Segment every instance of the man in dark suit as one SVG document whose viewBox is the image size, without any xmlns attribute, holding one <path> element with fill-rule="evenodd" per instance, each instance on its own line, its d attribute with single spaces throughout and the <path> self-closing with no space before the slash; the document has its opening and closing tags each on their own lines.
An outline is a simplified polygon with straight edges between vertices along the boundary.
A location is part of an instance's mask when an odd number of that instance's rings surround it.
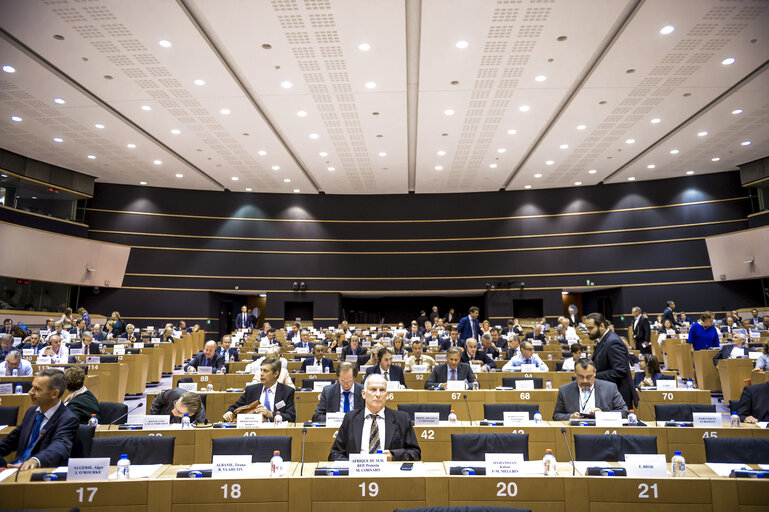
<svg viewBox="0 0 769 512">
<path fill-rule="evenodd" d="M 392 364 L 392 353 L 388 347 L 382 347 L 377 352 L 377 358 L 378 364 L 367 369 L 364 379 L 364 385 L 367 378 L 373 374 L 380 374 L 384 377 L 386 381 L 395 381 L 399 382 L 401 386 L 405 388 L 405 382 L 403 370 L 400 366 Z"/>
<path fill-rule="evenodd" d="M 82 338 L 82 334 L 86 331 L 85 322 L 82 318 L 76 321 L 74 326 L 68 330 L 72 338 Z"/>
<path fill-rule="evenodd" d="M 500 353 L 500 344 L 503 348 L 507 341 L 507 340 L 499 335 L 498 329 L 492 328 L 489 333 L 485 333 L 481 338 L 481 348 L 487 355 L 493 359 L 498 358 Z"/>
<path fill-rule="evenodd" d="M 237 348 L 231 346 L 232 342 L 232 338 L 229 334 L 222 337 L 221 345 L 217 349 L 217 354 L 222 356 L 224 360 L 224 363 L 235 362 L 239 361 L 239 352 Z"/>
<path fill-rule="evenodd" d="M 250 329 L 254 327 L 254 321 L 253 316 L 249 313 L 246 305 L 241 306 L 241 312 L 237 315 L 235 323 L 237 329 Z"/>
<path fill-rule="evenodd" d="M 261 383 L 247 386 L 245 391 L 233 405 L 231 405 L 223 417 L 225 421 L 232 422 L 236 417 L 233 411 L 242 406 L 251 404 L 258 400 L 259 404 L 254 411 L 254 414 L 262 414 L 264 421 L 273 420 L 275 413 L 280 413 L 284 422 L 296 422 L 296 415 L 294 401 L 294 389 L 283 384 L 277 382 L 282 366 L 280 360 L 274 357 L 267 357 L 262 361 L 260 377 Z"/>
<path fill-rule="evenodd" d="M 325 351 L 325 346 L 321 344 L 313 345 L 313 357 L 306 357 L 302 363 L 300 373 L 307 373 L 307 366 L 319 366 L 322 368 L 329 368 L 329 372 L 334 372 L 334 365 L 331 359 L 324 357 Z"/>
<path fill-rule="evenodd" d="M 450 347 L 447 352 L 446 360 L 447 362 L 434 367 L 430 376 L 425 385 L 425 389 L 445 389 L 447 380 L 455 380 L 469 382 L 474 382 L 476 378 L 469 364 L 461 362 L 461 358 L 462 350 L 457 347 Z"/>
<path fill-rule="evenodd" d="M 740 419 L 746 423 L 756 423 L 760 421 L 769 421 L 769 382 L 760 384 L 747 386 L 743 389 L 739 404 L 738 412 Z"/>
<path fill-rule="evenodd" d="M 543 328 L 541 324 L 535 324 L 533 331 L 526 333 L 525 339 L 532 340 L 537 340 L 543 342 L 545 342 L 546 337 L 543 331 Z"/>
<path fill-rule="evenodd" d="M 200 395 L 194 392 L 188 392 L 180 388 L 171 388 L 161 392 L 153 401 L 150 411 L 151 415 L 170 415 L 170 423 L 179 423 L 186 413 L 192 423 L 202 425 L 207 423 L 205 408 Z"/>
<path fill-rule="evenodd" d="M 421 450 L 416 436 L 413 430 L 411 417 L 406 413 L 384 407 L 387 400 L 387 383 L 381 375 L 371 375 L 366 382 L 362 397 L 365 402 L 365 407 L 346 414 L 330 451 L 329 461 L 348 460 L 350 454 L 375 453 L 380 449 L 388 460 L 402 461 L 417 461 L 421 459 Z"/>
<path fill-rule="evenodd" d="M 465 344 L 464 340 L 459 338 L 459 331 L 457 327 L 451 327 L 449 337 L 442 339 L 440 347 L 441 351 L 447 351 L 451 347 L 457 347 L 464 348 Z"/>
<path fill-rule="evenodd" d="M 200 367 L 212 367 L 212 373 L 216 373 L 224 364 L 224 356 L 216 354 L 217 345 L 215 341 L 211 340 L 205 343 L 204 350 L 195 355 L 189 363 L 184 366 L 184 371 L 196 371 Z"/>
<path fill-rule="evenodd" d="M 632 314 L 634 318 L 632 325 L 633 340 L 634 340 L 636 349 L 644 353 L 651 353 L 650 336 L 651 330 L 649 320 L 642 313 L 640 306 L 634 306 L 632 309 Z"/>
<path fill-rule="evenodd" d="M 362 397 L 363 386 L 355 382 L 358 372 L 358 364 L 342 362 L 337 370 L 338 381 L 334 384 L 325 387 L 321 393 L 320 399 L 312 418 L 312 422 L 326 422 L 326 413 L 337 412 L 346 412 L 361 410 L 364 406 L 364 401 Z"/>
<path fill-rule="evenodd" d="M 70 350 L 75 349 L 82 349 L 82 355 L 97 355 L 101 354 L 98 342 L 94 342 L 93 335 L 90 331 L 84 331 L 82 335 L 82 341 L 70 344 Z"/>
<path fill-rule="evenodd" d="M 479 364 L 484 368 L 488 366 L 490 368 L 497 368 L 496 364 L 488 354 L 483 350 L 478 348 L 478 341 L 474 339 L 468 339 L 466 342 L 465 350 L 461 357 L 461 362 L 471 364 Z M 483 336 L 489 336 L 489 340 L 490 342 L 490 337 L 487 333 Z"/>
<path fill-rule="evenodd" d="M 436 319 L 440 317 L 438 310 L 438 306 L 432 306 L 432 310 L 429 316 L 429 320 L 434 326 L 436 322 Z"/>
<path fill-rule="evenodd" d="M 596 379 L 596 368 L 591 360 L 584 358 L 575 361 L 575 374 L 576 380 L 560 386 L 553 416 L 554 421 L 566 421 L 572 418 L 579 418 L 583 414 L 593 415 L 598 412 L 620 411 L 625 418 L 628 413 L 628 409 L 623 398 L 614 383 Z"/>
<path fill-rule="evenodd" d="M 457 327 L 459 331 L 459 337 L 462 341 L 470 338 L 474 338 L 478 339 L 480 335 L 480 324 L 478 320 L 479 312 L 479 308 L 474 306 L 469 309 L 469 315 L 461 319 Z"/>
<path fill-rule="evenodd" d="M 359 359 L 366 354 L 366 350 L 359 345 L 359 339 L 357 335 L 351 335 L 349 345 L 345 346 L 342 351 L 340 360 L 345 361 L 348 356 L 353 355 L 358 356 Z"/>
<path fill-rule="evenodd" d="M 676 306 L 674 300 L 668 300 L 666 303 L 666 307 L 663 312 L 663 326 L 664 324 L 664 320 L 670 320 L 671 324 L 674 326 L 678 324 L 676 320 L 674 311 Z"/>
<path fill-rule="evenodd" d="M 393 333 L 389 331 L 389 326 L 383 324 L 382 328 L 382 332 L 378 333 L 375 337 L 376 340 L 392 340 L 394 337 Z"/>
<path fill-rule="evenodd" d="M 457 321 L 457 316 L 454 308 L 449 308 L 449 310 L 446 316 L 445 320 L 447 324 L 452 324 Z"/>
<path fill-rule="evenodd" d="M 34 379 L 29 393 L 33 406 L 28 409 L 21 423 L 4 439 L 0 442 L 0 457 L 15 451 L 16 463 L 9 465 L 23 471 L 42 467 L 56 467 L 67 462 L 78 428 L 78 418 L 62 403 L 61 398 L 66 388 L 66 378 L 63 372 L 51 368 L 38 372 Z M 4 460 L 0 458 L 0 464 L 5 464 Z"/>
<path fill-rule="evenodd" d="M 420 339 L 422 334 L 420 330 L 418 325 L 416 323 L 412 323 L 410 330 L 405 334 L 405 338 L 411 340 Z"/>
<path fill-rule="evenodd" d="M 3 323 L 3 327 L 1 332 L 0 330 L 0 334 L 12 334 L 12 330 L 13 324 L 12 319 L 8 318 L 6 318 Z"/>
<path fill-rule="evenodd" d="M 723 359 L 740 358 L 748 357 L 748 347 L 745 346 L 746 338 L 744 334 L 736 332 L 732 335 L 732 343 L 723 345 L 717 355 L 713 358 L 713 362 L 717 369 L 719 360 Z"/>
<path fill-rule="evenodd" d="M 20 348 L 22 349 L 32 349 L 35 356 L 41 353 L 45 345 L 41 341 L 39 333 L 33 333 L 26 338 Z"/>
<path fill-rule="evenodd" d="M 300 341 L 300 337 L 304 334 L 301 330 L 301 322 L 296 322 L 287 333 L 286 337 L 286 341 L 292 342 L 296 344 Z"/>
<path fill-rule="evenodd" d="M 312 352 L 315 345 L 309 341 L 309 334 L 307 331 L 303 331 L 294 346 L 295 349 L 301 348 L 305 348 L 308 353 Z"/>
<path fill-rule="evenodd" d="M 593 359 L 598 379 L 614 382 L 628 407 L 633 408 L 638 402 L 629 367 L 629 352 L 626 346 L 616 333 L 609 328 L 609 323 L 601 313 L 591 313 L 586 317 L 585 324 L 590 339 L 597 340 L 594 350 Z"/>
</svg>

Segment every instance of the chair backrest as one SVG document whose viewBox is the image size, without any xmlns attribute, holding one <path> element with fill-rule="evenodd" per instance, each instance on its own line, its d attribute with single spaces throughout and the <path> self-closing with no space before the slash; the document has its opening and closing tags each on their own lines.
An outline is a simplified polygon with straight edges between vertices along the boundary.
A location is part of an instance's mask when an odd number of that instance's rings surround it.
<svg viewBox="0 0 769 512">
<path fill-rule="evenodd" d="M 93 438 L 90 457 L 110 457 L 110 465 L 115 465 L 122 454 L 126 454 L 132 464 L 173 464 L 175 437 L 137 436 Z"/>
<path fill-rule="evenodd" d="M 515 382 L 522 380 L 534 380 L 534 389 L 543 389 L 543 379 L 540 377 L 533 377 L 529 378 L 521 377 L 502 377 L 502 386 L 515 388 Z"/>
<path fill-rule="evenodd" d="M 304 389 L 313 389 L 314 387 L 314 382 L 327 382 L 331 384 L 335 383 L 335 379 L 302 379 L 302 386 L 300 386 Z"/>
<path fill-rule="evenodd" d="M 740 400 L 729 400 L 729 404 L 730 412 L 736 412 L 739 410 L 739 406 Z"/>
<path fill-rule="evenodd" d="M 73 442 L 72 448 L 70 453 L 70 457 L 77 458 L 85 458 L 89 457 L 91 453 L 92 443 L 95 431 L 95 427 L 85 424 L 78 425 L 78 432 Z"/>
<path fill-rule="evenodd" d="M 625 461 L 625 454 L 657 454 L 657 436 L 623 435 L 609 435 L 605 434 L 595 435 L 574 434 L 575 450 L 575 460 Z"/>
<path fill-rule="evenodd" d="M 562 371 L 563 367 L 564 361 L 556 361 L 555 364 L 555 371 Z"/>
<path fill-rule="evenodd" d="M 442 421 L 447 421 L 452 407 L 452 404 L 398 404 L 398 410 L 408 413 L 412 421 L 414 421 L 414 413 L 419 412 L 435 412 L 439 413 L 439 419 Z"/>
<path fill-rule="evenodd" d="M 279 451 L 284 461 L 291 461 L 291 448 L 292 438 L 289 436 L 246 436 L 240 437 L 212 438 L 212 455 L 239 455 L 252 454 L 252 462 L 269 462 L 272 457 L 275 450 Z"/>
<path fill-rule="evenodd" d="M 528 446 L 529 434 L 509 434 L 485 433 L 483 434 L 451 434 L 451 440 L 452 460 L 463 461 L 480 461 L 485 460 L 485 453 L 522 453 L 524 460 L 528 460 L 529 451 Z"/>
<path fill-rule="evenodd" d="M 504 419 L 504 412 L 521 412 L 525 411 L 529 413 L 529 419 L 534 420 L 534 415 L 539 408 L 539 404 L 484 404 L 484 416 L 485 420 L 500 421 Z"/>
<path fill-rule="evenodd" d="M 181 377 L 177 382 L 177 384 L 186 383 L 193 383 L 193 381 L 192 377 Z"/>
<path fill-rule="evenodd" d="M 18 416 L 19 406 L 0 406 L 0 424 L 12 426 L 16 426 L 18 421 Z"/>
<path fill-rule="evenodd" d="M 725 463 L 764 464 L 769 464 L 769 439 L 763 438 L 704 438 L 705 448 L 706 462 Z"/>
<path fill-rule="evenodd" d="M 677 378 L 676 376 L 672 375 L 659 374 L 656 380 L 676 380 Z"/>
<path fill-rule="evenodd" d="M 124 415 L 128 412 L 128 406 L 122 403 L 108 402 L 99 402 L 99 415 L 102 424 L 110 424 L 122 416 L 122 418 L 114 424 L 125 424 L 127 421 L 127 416 Z"/>
<path fill-rule="evenodd" d="M 693 421 L 693 412 L 713 413 L 717 411 L 715 405 L 709 404 L 655 404 L 655 416 L 657 421 Z"/>
<path fill-rule="evenodd" d="M 99 361 L 101 364 L 112 363 L 117 363 L 118 361 L 118 356 L 99 356 Z"/>
</svg>

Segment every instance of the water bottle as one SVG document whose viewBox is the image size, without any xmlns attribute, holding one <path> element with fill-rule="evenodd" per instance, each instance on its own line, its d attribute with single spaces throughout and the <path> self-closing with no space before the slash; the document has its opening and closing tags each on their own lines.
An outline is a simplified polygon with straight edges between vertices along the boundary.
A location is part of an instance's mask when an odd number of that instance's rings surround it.
<svg viewBox="0 0 769 512">
<path fill-rule="evenodd" d="M 117 463 L 117 467 L 116 478 L 119 480 L 125 480 L 129 479 L 130 471 L 130 461 L 127 456 L 127 454 L 122 454 L 120 458 Z"/>
<path fill-rule="evenodd" d="M 731 414 L 731 426 L 734 427 L 739 427 L 740 425 L 740 418 L 738 414 L 738 413 L 733 411 Z"/>
<path fill-rule="evenodd" d="M 283 461 L 282 457 L 280 455 L 280 451 L 275 450 L 270 462 L 270 477 L 280 477 L 285 476 Z"/>
<path fill-rule="evenodd" d="M 23 394 L 23 388 L 21 384 L 19 382 L 15 387 L 15 394 L 19 395 L 22 394 Z"/>
<path fill-rule="evenodd" d="M 449 416 L 448 415 L 448 420 L 450 424 L 456 424 L 458 420 L 457 421 L 457 416 L 454 411 L 455 410 L 451 410 Z"/>
<path fill-rule="evenodd" d="M 550 390 L 552 390 L 552 384 L 550 380 L 546 380 L 545 387 L 545 389 Z"/>
<path fill-rule="evenodd" d="M 191 426 L 190 419 L 188 414 L 184 414 L 184 415 L 181 421 L 181 428 L 183 429 L 187 429 L 191 428 Z"/>
<path fill-rule="evenodd" d="M 472 390 L 475 391 L 479 390 L 479 383 L 477 379 L 473 381 L 472 386 Z"/>
<path fill-rule="evenodd" d="M 88 425 L 93 427 L 97 427 L 98 425 L 98 420 L 96 416 L 96 414 L 92 414 L 88 422 Z"/>
<path fill-rule="evenodd" d="M 219 370 L 218 373 L 222 375 L 224 375 L 226 373 L 226 369 L 223 365 Z"/>
<path fill-rule="evenodd" d="M 276 427 L 278 427 L 282 426 L 283 420 L 282 415 L 278 412 L 277 411 L 274 415 L 273 420 L 275 428 Z"/>
<path fill-rule="evenodd" d="M 12 375 L 13 377 L 17 377 L 18 375 L 18 368 L 14 368 L 12 371 Z"/>
<path fill-rule="evenodd" d="M 461 474 L 465 476 L 473 476 L 476 474 L 474 469 L 472 468 L 466 467 L 461 469 Z"/>
<path fill-rule="evenodd" d="M 638 424 L 638 420 L 636 415 L 632 409 L 630 409 L 628 415 L 627 420 L 628 426 L 637 426 Z"/>
<path fill-rule="evenodd" d="M 672 477 L 685 477 L 686 471 L 686 465 L 685 460 L 680 451 L 675 451 L 673 456 L 671 460 L 672 468 Z"/>
<path fill-rule="evenodd" d="M 541 414 L 539 410 L 537 410 L 534 415 L 534 423 L 537 424 L 541 424 L 543 423 L 543 419 Z"/>
<path fill-rule="evenodd" d="M 546 449 L 546 453 L 543 459 L 544 471 L 544 476 L 556 476 L 556 467 L 557 461 L 553 454 L 551 449 Z"/>
<path fill-rule="evenodd" d="M 214 387 L 212 383 L 209 383 L 206 389 L 209 393 L 214 391 Z"/>
<path fill-rule="evenodd" d="M 328 374 L 329 372 L 330 371 L 328 366 L 324 366 L 324 374 Z"/>
<path fill-rule="evenodd" d="M 693 381 L 690 379 L 688 379 L 686 383 L 686 389 L 689 390 L 693 390 L 694 388 Z"/>
<path fill-rule="evenodd" d="M 552 353 L 548 353 L 548 357 L 547 358 L 548 360 L 552 360 Z"/>
</svg>

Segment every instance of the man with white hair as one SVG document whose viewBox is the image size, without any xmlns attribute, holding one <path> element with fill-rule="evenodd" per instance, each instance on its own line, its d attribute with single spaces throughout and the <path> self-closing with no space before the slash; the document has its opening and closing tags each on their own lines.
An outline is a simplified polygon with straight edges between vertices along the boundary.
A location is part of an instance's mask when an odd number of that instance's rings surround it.
<svg viewBox="0 0 769 512">
<path fill-rule="evenodd" d="M 213 339 L 206 342 L 203 350 L 193 357 L 191 361 L 184 367 L 185 371 L 196 371 L 200 367 L 211 367 L 214 374 L 224 365 L 224 357 L 216 352 L 217 344 Z"/>
<path fill-rule="evenodd" d="M 54 322 L 54 329 L 48 335 L 45 342 L 50 342 L 51 337 L 57 334 L 64 343 L 68 343 L 70 339 L 70 333 L 63 329 L 63 325 L 61 321 Z"/>
<path fill-rule="evenodd" d="M 21 350 L 15 349 L 9 352 L 5 359 L 0 365 L 0 376 L 13 376 L 13 371 L 17 370 L 17 376 L 33 376 L 33 370 L 30 362 L 22 358 Z"/>
</svg>

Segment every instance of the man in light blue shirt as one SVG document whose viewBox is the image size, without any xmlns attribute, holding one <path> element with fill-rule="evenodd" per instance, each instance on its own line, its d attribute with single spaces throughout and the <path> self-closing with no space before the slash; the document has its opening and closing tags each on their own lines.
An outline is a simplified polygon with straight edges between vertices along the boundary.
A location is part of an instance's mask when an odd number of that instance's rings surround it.
<svg viewBox="0 0 769 512">
<path fill-rule="evenodd" d="M 537 371 L 549 371 L 547 366 L 534 351 L 533 345 L 531 341 L 526 340 L 520 344 L 520 353 L 509 360 L 504 366 L 502 370 L 505 371 L 520 371 L 523 364 L 531 364 L 535 365 Z"/>
<path fill-rule="evenodd" d="M 18 370 L 18 376 L 33 376 L 33 370 L 29 361 L 22 359 L 22 353 L 18 350 L 12 350 L 6 357 L 6 358 L 0 365 L 0 376 L 13 376 L 13 370 Z"/>
</svg>

